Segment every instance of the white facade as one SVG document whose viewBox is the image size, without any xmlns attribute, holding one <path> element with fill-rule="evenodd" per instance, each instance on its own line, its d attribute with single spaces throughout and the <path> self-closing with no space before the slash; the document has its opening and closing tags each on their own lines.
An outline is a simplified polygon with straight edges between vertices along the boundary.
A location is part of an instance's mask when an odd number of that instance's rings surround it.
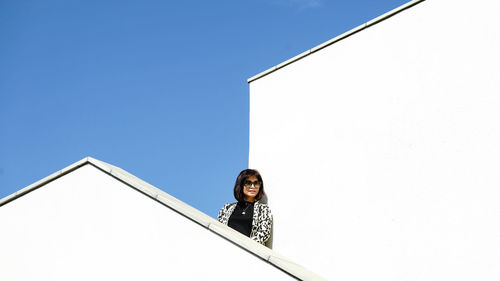
<svg viewBox="0 0 500 281">
<path fill-rule="evenodd" d="M 274 218 L 273 249 L 331 280 L 500 280 L 500 69 L 500 1 L 472 1 L 430 0 L 414 1 L 403 7 L 250 79 L 250 149 L 249 166 L 262 172 Z"/>
<path fill-rule="evenodd" d="M 180 201 L 118 168 L 91 158 L 87 158 L 0 201 L 0 279 L 6 281 L 23 280 L 235 280 L 255 280 L 256 275 L 266 276 L 270 280 L 322 280 L 318 276 L 295 264 Z M 251 269 L 245 274 L 245 268 Z"/>
</svg>

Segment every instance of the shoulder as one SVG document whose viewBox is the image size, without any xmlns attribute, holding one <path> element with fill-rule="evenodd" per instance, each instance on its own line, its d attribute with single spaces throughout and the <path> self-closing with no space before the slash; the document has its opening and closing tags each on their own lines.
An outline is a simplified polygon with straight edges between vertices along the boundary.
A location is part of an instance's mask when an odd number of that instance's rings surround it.
<svg viewBox="0 0 500 281">
<path fill-rule="evenodd" d="M 229 204 L 224 204 L 220 210 L 219 211 L 217 218 L 220 222 L 227 224 L 229 217 L 233 211 L 235 206 L 236 206 L 236 203 L 227 203 Z"/>
<path fill-rule="evenodd" d="M 232 202 L 234 203 L 227 203 L 222 206 L 221 210 L 227 210 L 233 206 L 236 205 L 236 202 Z"/>
<path fill-rule="evenodd" d="M 268 205 L 264 203 L 256 202 L 256 206 L 259 210 L 269 212 L 270 214 L 270 209 Z"/>
<path fill-rule="evenodd" d="M 255 204 L 259 207 L 262 208 L 269 208 L 268 204 L 258 201 L 257 200 Z"/>
</svg>

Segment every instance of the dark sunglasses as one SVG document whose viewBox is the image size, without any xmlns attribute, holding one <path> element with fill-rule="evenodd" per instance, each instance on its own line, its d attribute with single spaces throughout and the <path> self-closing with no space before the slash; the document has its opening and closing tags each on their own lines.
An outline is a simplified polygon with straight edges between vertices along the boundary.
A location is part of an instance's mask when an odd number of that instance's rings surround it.
<svg viewBox="0 0 500 281">
<path fill-rule="evenodd" d="M 253 181 L 245 180 L 243 184 L 245 185 L 243 186 L 251 187 L 249 186 L 254 185 L 256 187 L 260 187 L 261 183 L 258 181 Z"/>
</svg>

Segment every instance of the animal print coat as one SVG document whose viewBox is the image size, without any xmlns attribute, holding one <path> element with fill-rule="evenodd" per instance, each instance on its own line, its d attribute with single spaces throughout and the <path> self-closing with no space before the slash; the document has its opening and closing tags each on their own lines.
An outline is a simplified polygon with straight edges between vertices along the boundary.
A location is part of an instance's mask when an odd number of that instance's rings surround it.
<svg viewBox="0 0 500 281">
<path fill-rule="evenodd" d="M 252 229 L 250 235 L 251 239 L 260 243 L 263 244 L 268 240 L 271 234 L 272 221 L 273 219 L 270 209 L 267 204 L 256 202 L 255 201 L 254 208 L 252 224 Z M 217 219 L 220 222 L 226 225 L 228 224 L 229 219 L 235 208 L 237 203 L 230 203 L 223 206 L 219 212 Z"/>
</svg>

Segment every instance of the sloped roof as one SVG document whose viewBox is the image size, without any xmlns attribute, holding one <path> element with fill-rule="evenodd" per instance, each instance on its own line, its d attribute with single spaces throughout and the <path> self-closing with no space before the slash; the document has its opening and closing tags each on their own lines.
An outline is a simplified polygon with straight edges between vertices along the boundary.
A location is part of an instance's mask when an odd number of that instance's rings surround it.
<svg viewBox="0 0 500 281">
<path fill-rule="evenodd" d="M 87 157 L 26 187 L 0 200 L 0 207 L 36 189 L 85 165 L 91 165 L 119 180 L 138 190 L 147 196 L 174 210 L 180 214 L 209 230 L 232 242 L 241 248 L 259 257 L 272 265 L 296 278 L 303 280 L 326 280 L 316 274 L 293 262 L 280 255 L 268 248 L 255 242 L 247 237 L 220 223 L 216 220 L 196 209 L 148 183 L 117 167 L 90 157 Z"/>
<path fill-rule="evenodd" d="M 413 0 L 396 8 L 366 23 L 360 25 L 348 31 L 325 42 L 294 57 L 283 62 L 260 73 L 248 79 L 247 80 L 248 84 L 252 82 L 284 67 L 320 50 L 331 45 L 365 29 L 372 26 L 393 16 L 426 0 Z"/>
</svg>

